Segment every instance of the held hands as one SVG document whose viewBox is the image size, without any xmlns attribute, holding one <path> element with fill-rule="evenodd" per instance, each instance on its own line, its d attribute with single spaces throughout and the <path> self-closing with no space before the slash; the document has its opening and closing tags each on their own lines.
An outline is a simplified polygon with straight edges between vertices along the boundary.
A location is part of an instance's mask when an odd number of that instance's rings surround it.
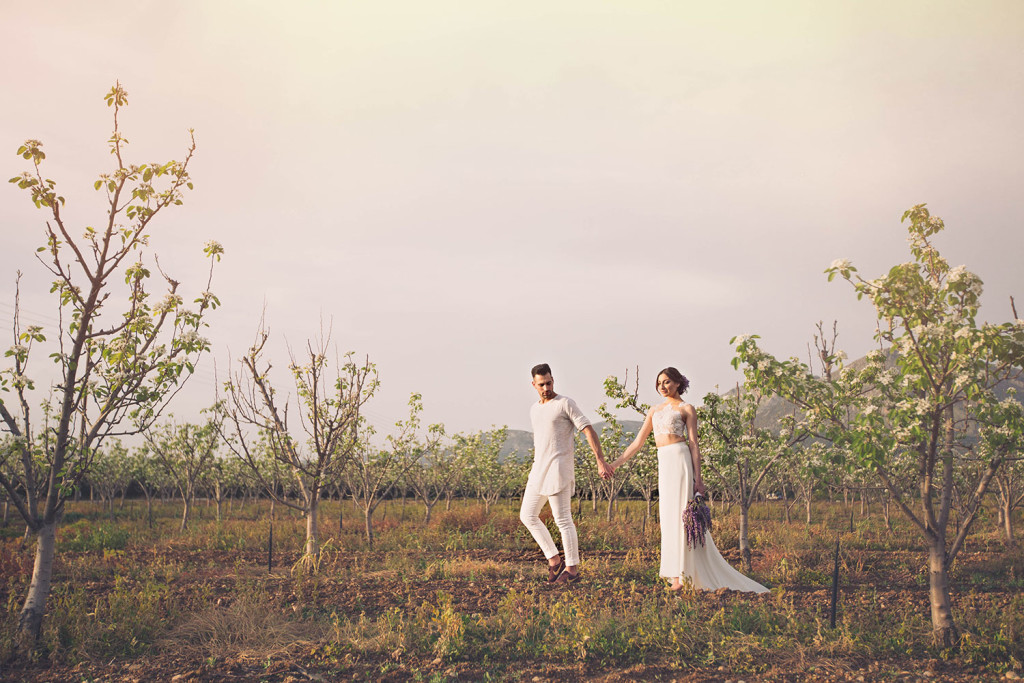
<svg viewBox="0 0 1024 683">
<path fill-rule="evenodd" d="M 598 462 L 598 472 L 602 479 L 609 480 L 614 476 L 615 467 L 603 460 Z"/>
</svg>

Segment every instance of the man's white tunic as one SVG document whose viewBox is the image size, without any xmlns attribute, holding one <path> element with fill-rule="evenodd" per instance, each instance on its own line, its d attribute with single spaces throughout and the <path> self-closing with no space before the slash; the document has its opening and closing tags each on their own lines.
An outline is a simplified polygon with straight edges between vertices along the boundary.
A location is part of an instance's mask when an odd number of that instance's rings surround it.
<svg viewBox="0 0 1024 683">
<path fill-rule="evenodd" d="M 531 406 L 530 415 L 534 436 L 534 461 L 526 487 L 546 496 L 554 495 L 569 487 L 571 496 L 574 490 L 574 433 L 582 430 L 591 424 L 572 399 L 561 395 L 557 395 L 545 403 L 539 401 Z"/>
</svg>

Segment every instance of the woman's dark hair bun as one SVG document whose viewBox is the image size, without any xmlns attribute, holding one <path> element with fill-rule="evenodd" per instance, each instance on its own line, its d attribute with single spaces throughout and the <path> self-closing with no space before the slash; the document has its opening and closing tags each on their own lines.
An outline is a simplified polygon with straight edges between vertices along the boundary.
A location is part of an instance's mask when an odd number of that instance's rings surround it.
<svg viewBox="0 0 1024 683">
<path fill-rule="evenodd" d="M 681 395 L 686 392 L 690 384 L 689 380 L 674 367 L 670 366 L 660 371 L 656 376 L 656 391 L 658 387 L 658 379 L 663 375 L 667 376 L 670 380 L 679 384 L 679 394 Z"/>
</svg>

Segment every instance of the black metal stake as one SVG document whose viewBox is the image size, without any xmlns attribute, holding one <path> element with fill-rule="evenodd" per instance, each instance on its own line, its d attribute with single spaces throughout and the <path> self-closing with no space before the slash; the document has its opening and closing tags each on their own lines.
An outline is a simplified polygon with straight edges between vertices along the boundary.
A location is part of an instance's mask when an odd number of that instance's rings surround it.
<svg viewBox="0 0 1024 683">
<path fill-rule="evenodd" d="M 268 573 L 272 573 L 273 559 L 273 525 L 272 520 L 269 527 L 268 552 Z"/>
<path fill-rule="evenodd" d="M 839 564 L 839 548 L 840 546 L 838 537 L 837 536 L 834 554 L 834 563 L 832 575 L 831 592 L 830 619 L 830 628 L 834 629 L 836 625 L 837 608 L 838 598 Z"/>
</svg>

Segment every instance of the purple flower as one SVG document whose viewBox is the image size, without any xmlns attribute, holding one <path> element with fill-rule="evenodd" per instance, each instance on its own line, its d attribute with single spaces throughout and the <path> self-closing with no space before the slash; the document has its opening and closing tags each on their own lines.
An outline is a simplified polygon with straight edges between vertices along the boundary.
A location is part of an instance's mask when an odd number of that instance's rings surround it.
<svg viewBox="0 0 1024 683">
<path fill-rule="evenodd" d="M 704 548 L 705 542 L 705 534 L 711 530 L 712 522 L 710 510 L 699 492 L 694 498 L 689 501 L 682 513 L 682 519 L 685 532 L 686 545 L 691 548 L 696 548 L 698 543 Z"/>
</svg>

